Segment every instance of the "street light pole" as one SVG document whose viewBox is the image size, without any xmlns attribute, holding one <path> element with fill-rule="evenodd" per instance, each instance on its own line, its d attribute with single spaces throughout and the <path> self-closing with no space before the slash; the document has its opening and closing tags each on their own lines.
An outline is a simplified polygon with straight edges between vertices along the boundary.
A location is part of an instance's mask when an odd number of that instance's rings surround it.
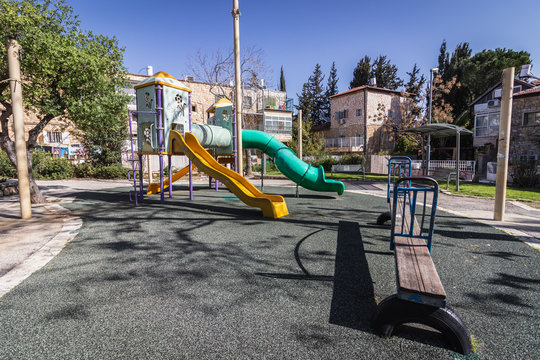
<svg viewBox="0 0 540 360">
<path fill-rule="evenodd" d="M 437 72 L 438 72 L 439 68 L 434 68 L 430 69 L 430 91 L 428 115 L 428 124 L 432 124 L 432 110 L 433 78 L 433 74 Z M 431 151 L 431 134 L 428 134 L 427 147 L 426 161 L 427 163 L 425 171 L 425 176 L 429 176 L 430 155 Z"/>
</svg>

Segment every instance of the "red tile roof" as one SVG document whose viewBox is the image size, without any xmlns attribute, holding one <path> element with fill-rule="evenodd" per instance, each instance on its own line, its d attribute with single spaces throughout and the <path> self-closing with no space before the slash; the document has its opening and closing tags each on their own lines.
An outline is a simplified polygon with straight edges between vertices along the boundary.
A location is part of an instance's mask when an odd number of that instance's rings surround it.
<svg viewBox="0 0 540 360">
<path fill-rule="evenodd" d="M 408 93 L 396 90 L 394 90 L 383 88 L 376 87 L 372 86 L 365 85 L 363 86 L 357 87 L 331 96 L 331 98 L 336 97 L 355 92 L 365 90 L 363 89 L 369 90 L 380 91 L 393 93 L 403 95 L 401 96 L 411 95 L 413 95 Z"/>
<path fill-rule="evenodd" d="M 513 97 L 518 97 L 523 96 L 536 94 L 540 94 L 540 86 L 538 86 L 536 87 L 524 90 L 520 92 L 513 94 Z"/>
<path fill-rule="evenodd" d="M 540 85 L 540 80 L 533 80 L 535 81 L 531 81 L 531 84 L 536 86 Z"/>
</svg>

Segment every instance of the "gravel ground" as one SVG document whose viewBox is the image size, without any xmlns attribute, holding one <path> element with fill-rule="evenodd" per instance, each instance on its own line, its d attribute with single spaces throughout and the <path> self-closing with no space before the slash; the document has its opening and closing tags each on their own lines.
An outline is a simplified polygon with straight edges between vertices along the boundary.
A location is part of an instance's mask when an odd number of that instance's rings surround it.
<svg viewBox="0 0 540 360">
<path fill-rule="evenodd" d="M 138 208 L 126 201 L 126 189 L 93 190 L 76 194 L 74 203 L 64 205 L 83 218 L 84 224 L 78 236 L 53 260 L 0 300 L 0 359 L 400 359 L 446 359 L 465 358 L 450 351 L 433 331 L 423 328 L 405 327 L 391 339 L 381 339 L 371 331 L 370 320 L 377 302 L 395 292 L 394 259 L 388 248 L 389 228 L 375 225 L 377 216 L 387 209 L 385 199 L 350 193 L 337 197 L 301 190 L 302 198 L 294 198 L 294 187 L 265 187 L 266 192 L 285 194 L 290 215 L 274 221 L 262 218 L 259 210 L 247 207 L 226 191 L 215 192 L 198 185 L 194 201 L 187 200 L 187 188 L 176 185 L 175 197 L 161 204 L 155 196 Z M 433 258 L 447 293 L 449 304 L 468 326 L 477 350 L 469 359 L 540 359 L 539 338 L 540 252 L 493 228 L 439 211 L 434 239 Z"/>
</svg>

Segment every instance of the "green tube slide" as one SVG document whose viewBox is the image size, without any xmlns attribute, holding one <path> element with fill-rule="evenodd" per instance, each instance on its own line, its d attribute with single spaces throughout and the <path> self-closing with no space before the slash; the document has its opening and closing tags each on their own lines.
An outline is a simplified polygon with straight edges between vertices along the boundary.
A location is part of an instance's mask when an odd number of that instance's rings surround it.
<svg viewBox="0 0 540 360">
<path fill-rule="evenodd" d="M 258 149 L 274 159 L 276 166 L 282 174 L 297 184 L 307 189 L 316 191 L 331 192 L 336 192 L 341 196 L 345 189 L 344 183 L 338 181 L 325 179 L 324 170 L 322 166 L 318 168 L 312 166 L 306 163 L 297 157 L 293 150 L 289 148 L 269 134 L 264 132 L 253 130 L 242 130 L 242 140 L 243 148 L 248 149 Z"/>
</svg>

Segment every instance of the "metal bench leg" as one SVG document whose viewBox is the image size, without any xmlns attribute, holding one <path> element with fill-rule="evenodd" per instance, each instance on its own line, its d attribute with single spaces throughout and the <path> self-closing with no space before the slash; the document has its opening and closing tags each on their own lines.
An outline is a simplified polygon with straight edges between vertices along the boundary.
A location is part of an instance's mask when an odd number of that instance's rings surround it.
<svg viewBox="0 0 540 360">
<path fill-rule="evenodd" d="M 412 302 L 399 299 L 396 294 L 385 299 L 378 304 L 372 323 L 374 330 L 381 336 L 386 337 L 390 337 L 393 333 L 396 326 L 407 323 L 417 323 L 426 325 L 440 331 L 445 339 L 453 350 L 465 355 L 469 354 L 472 350 L 472 346 L 469 332 L 460 318 L 448 307 L 441 308 Z"/>
</svg>

